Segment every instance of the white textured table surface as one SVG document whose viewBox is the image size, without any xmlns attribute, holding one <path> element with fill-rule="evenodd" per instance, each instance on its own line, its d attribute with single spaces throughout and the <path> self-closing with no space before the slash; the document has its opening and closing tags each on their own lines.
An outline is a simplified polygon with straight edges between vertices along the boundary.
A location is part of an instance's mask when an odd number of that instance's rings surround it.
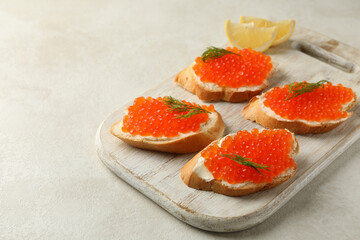
<svg viewBox="0 0 360 240">
<path fill-rule="evenodd" d="M 188 226 L 175 218 L 111 173 L 97 158 L 94 148 L 94 137 L 97 127 L 104 118 L 118 107 L 138 96 L 143 92 L 187 66 L 208 45 L 218 46 L 227 42 L 224 25 L 226 18 L 236 22 L 241 14 L 277 19 L 295 18 L 298 24 L 312 29 L 360 49 L 360 1 L 352 1 L 245 1 L 58 1 L 54 3 L 25 1 L 0 1 L 0 4 L 0 185 L 0 239 L 229 239 L 360 239 L 360 179 L 359 140 L 332 164 L 277 212 L 263 223 L 245 231 L 225 234 L 207 232 Z"/>
</svg>

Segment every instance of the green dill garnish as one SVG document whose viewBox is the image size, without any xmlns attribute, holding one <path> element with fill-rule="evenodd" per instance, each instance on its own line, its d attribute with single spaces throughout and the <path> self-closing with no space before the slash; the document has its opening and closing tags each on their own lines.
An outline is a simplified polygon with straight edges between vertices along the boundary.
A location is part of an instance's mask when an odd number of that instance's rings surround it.
<svg viewBox="0 0 360 240">
<path fill-rule="evenodd" d="M 169 107 L 170 108 L 169 111 L 179 112 L 179 113 L 183 112 L 187 112 L 186 114 L 182 115 L 178 115 L 177 118 L 188 118 L 194 115 L 202 113 L 211 113 L 211 112 L 203 108 L 199 105 L 195 104 L 193 105 L 174 98 L 170 96 L 167 96 L 163 98 L 163 103 Z"/>
<path fill-rule="evenodd" d="M 218 48 L 213 46 L 209 47 L 206 50 L 201 56 L 202 61 L 205 62 L 210 59 L 214 59 L 223 57 L 225 55 L 230 54 L 234 54 L 240 56 L 242 56 L 238 54 L 233 52 L 232 52 L 222 48 Z"/>
<path fill-rule="evenodd" d="M 239 155 L 235 154 L 220 154 L 220 156 L 223 156 L 228 158 L 240 164 L 251 167 L 258 172 L 262 174 L 264 174 L 258 169 L 263 169 L 269 171 L 268 166 L 259 164 L 254 162 L 248 161 L 251 159 L 249 158 L 245 158 Z"/>
<path fill-rule="evenodd" d="M 323 87 L 324 84 L 330 82 L 326 80 L 322 80 L 316 83 L 309 83 L 303 82 L 297 83 L 293 83 L 289 85 L 290 88 L 288 96 L 285 99 L 285 101 L 296 97 L 300 95 L 308 92 L 312 92 L 318 88 Z"/>
</svg>

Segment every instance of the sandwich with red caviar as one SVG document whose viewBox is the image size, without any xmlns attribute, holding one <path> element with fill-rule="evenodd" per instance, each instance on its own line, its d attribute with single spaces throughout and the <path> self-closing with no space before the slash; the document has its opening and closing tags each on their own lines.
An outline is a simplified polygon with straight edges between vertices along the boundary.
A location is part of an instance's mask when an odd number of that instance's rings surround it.
<svg viewBox="0 0 360 240">
<path fill-rule="evenodd" d="M 249 49 L 225 48 L 227 49 L 213 47 L 209 47 L 201 56 L 196 58 L 194 63 L 179 73 L 175 78 L 175 82 L 187 90 L 197 95 L 201 101 L 217 101 L 240 102 L 248 100 L 254 96 L 260 94 L 269 84 L 268 79 L 275 71 L 270 57 L 262 53 Z"/>
<path fill-rule="evenodd" d="M 297 141 L 293 133 L 285 129 L 276 129 L 262 130 L 254 129 L 251 131 L 240 131 L 234 134 L 228 135 L 219 140 L 214 141 L 183 166 L 181 170 L 181 177 L 185 184 L 190 187 L 195 189 L 212 191 L 218 193 L 230 196 L 240 196 L 275 187 L 293 176 L 296 172 L 297 166 L 293 158 L 297 154 L 299 149 Z"/>
<path fill-rule="evenodd" d="M 301 82 L 274 88 L 259 96 L 257 96 L 250 100 L 249 104 L 243 109 L 242 114 L 244 118 L 258 123 L 267 128 L 285 128 L 297 134 L 318 133 L 322 133 L 327 132 L 333 129 L 349 118 L 353 113 L 348 111 L 356 104 L 356 95 L 351 88 L 344 87 L 340 84 L 335 86 L 330 82 L 326 80 L 322 80 L 314 83 Z"/>
<path fill-rule="evenodd" d="M 125 142 L 135 147 L 151 150 L 174 153 L 186 153 L 199 151 L 215 140 L 223 136 L 225 126 L 221 116 L 215 110 L 213 105 L 207 106 L 201 106 L 197 104 L 176 99 L 170 96 L 156 98 L 148 97 L 142 97 L 136 98 L 133 104 L 127 109 L 126 114 L 121 121 L 114 124 L 111 128 L 111 133 Z"/>
</svg>

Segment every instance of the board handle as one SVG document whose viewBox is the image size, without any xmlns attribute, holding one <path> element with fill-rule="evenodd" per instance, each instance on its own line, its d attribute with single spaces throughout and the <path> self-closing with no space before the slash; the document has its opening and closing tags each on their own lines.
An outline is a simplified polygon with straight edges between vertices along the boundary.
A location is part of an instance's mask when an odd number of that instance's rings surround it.
<svg viewBox="0 0 360 240">
<path fill-rule="evenodd" d="M 357 66 L 356 64 L 330 52 L 329 52 L 322 48 L 313 44 L 303 41 L 294 41 L 291 43 L 291 47 L 300 51 L 315 58 L 341 70 L 348 73 L 352 73 L 356 70 Z"/>
</svg>

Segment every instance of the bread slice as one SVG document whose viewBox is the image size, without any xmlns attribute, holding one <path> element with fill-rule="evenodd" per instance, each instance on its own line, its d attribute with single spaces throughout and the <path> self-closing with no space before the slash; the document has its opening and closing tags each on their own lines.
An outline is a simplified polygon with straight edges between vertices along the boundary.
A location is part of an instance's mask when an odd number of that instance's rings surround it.
<svg viewBox="0 0 360 240">
<path fill-rule="evenodd" d="M 216 101 L 239 102 L 246 101 L 259 94 L 266 88 L 269 86 L 268 78 L 269 78 L 276 72 L 277 64 L 273 62 L 273 66 L 271 71 L 268 75 L 266 80 L 264 81 L 262 85 L 256 86 L 247 86 L 238 88 L 226 87 L 222 87 L 214 83 L 203 83 L 200 79 L 195 73 L 193 69 L 193 64 L 183 70 L 175 77 L 174 81 L 187 90 L 197 95 L 200 100 L 207 101 Z"/>
<path fill-rule="evenodd" d="M 210 143 L 216 139 L 220 138 L 223 134 L 225 127 L 225 125 L 220 114 L 216 111 L 209 114 L 209 120 L 203 124 L 198 132 L 192 132 L 175 137 L 170 138 L 162 137 L 158 138 L 149 136 L 150 137 L 145 137 L 138 135 L 133 136 L 129 133 L 123 132 L 122 129 L 123 123 L 120 121 L 114 124 L 111 128 L 110 132 L 115 136 L 132 146 L 143 149 L 160 151 L 164 152 L 175 153 L 187 153 L 200 151 Z"/>
<path fill-rule="evenodd" d="M 241 196 L 268 189 L 275 187 L 285 181 L 292 177 L 295 173 L 297 168 L 296 163 L 293 168 L 289 168 L 283 171 L 278 177 L 274 178 L 272 182 L 269 183 L 265 182 L 262 183 L 246 182 L 238 184 L 230 184 L 222 180 L 214 179 L 212 175 L 209 171 L 204 164 L 204 159 L 201 155 L 201 151 L 199 153 L 183 166 L 181 170 L 181 177 L 184 183 L 188 186 L 195 189 L 202 190 L 211 191 L 229 196 Z M 299 146 L 296 137 L 292 134 L 293 137 L 292 142 L 292 149 L 290 153 L 290 157 L 293 158 L 297 154 L 299 150 Z M 213 142 L 209 145 L 220 145 L 221 142 L 226 136 L 221 139 L 217 140 Z M 230 134 L 231 137 L 236 134 Z"/>
<path fill-rule="evenodd" d="M 267 93 L 263 93 L 262 95 L 253 97 L 250 101 L 244 108 L 242 112 L 242 116 L 246 119 L 256 122 L 263 126 L 267 128 L 287 129 L 297 134 L 320 133 L 324 133 L 329 131 L 337 127 L 343 122 L 349 118 L 350 118 L 353 112 L 349 112 L 347 117 L 336 120 L 319 122 L 302 120 L 291 120 L 285 119 L 278 115 L 269 108 L 263 104 L 265 97 L 263 96 Z M 343 106 L 342 111 L 348 111 L 355 105 L 356 101 L 356 96 L 354 93 L 354 98 L 349 102 Z"/>
</svg>

